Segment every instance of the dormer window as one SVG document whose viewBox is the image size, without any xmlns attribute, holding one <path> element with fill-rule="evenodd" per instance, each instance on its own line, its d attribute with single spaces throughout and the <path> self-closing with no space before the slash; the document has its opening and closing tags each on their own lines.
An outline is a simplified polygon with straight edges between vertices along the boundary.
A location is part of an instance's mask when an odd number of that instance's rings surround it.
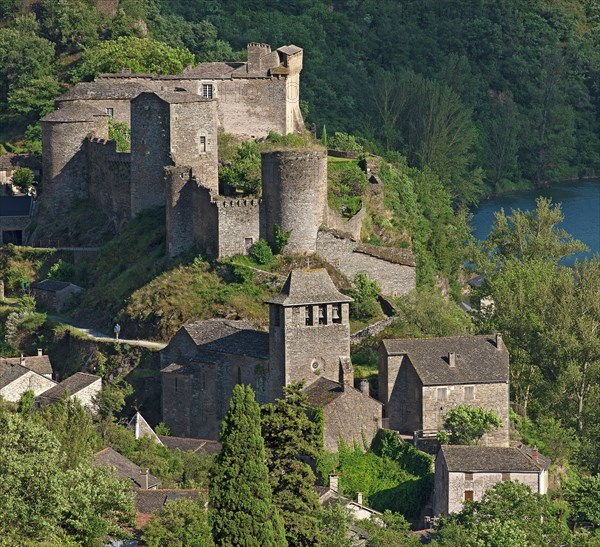
<svg viewBox="0 0 600 547">
<path fill-rule="evenodd" d="M 213 97 L 213 85 L 211 84 L 202 84 L 202 97 L 208 99 L 212 99 Z"/>
<path fill-rule="evenodd" d="M 339 324 L 342 322 L 341 305 L 340 303 L 336 304 L 333 304 L 332 309 L 332 322 L 335 323 Z"/>
</svg>

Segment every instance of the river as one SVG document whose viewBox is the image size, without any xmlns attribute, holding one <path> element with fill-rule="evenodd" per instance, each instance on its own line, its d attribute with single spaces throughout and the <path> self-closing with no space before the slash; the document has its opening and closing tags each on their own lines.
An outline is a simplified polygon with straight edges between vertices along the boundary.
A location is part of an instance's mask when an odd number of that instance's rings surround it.
<svg viewBox="0 0 600 547">
<path fill-rule="evenodd" d="M 560 226 L 575 238 L 585 243 L 590 249 L 590 253 L 579 253 L 564 261 L 564 265 L 572 265 L 576 259 L 582 260 L 600 252 L 600 178 L 576 183 L 566 183 L 554 187 L 506 194 L 482 201 L 474 212 L 472 223 L 474 236 L 478 239 L 485 239 L 491 228 L 494 218 L 494 213 L 503 208 L 508 215 L 511 209 L 531 210 L 535 208 L 535 201 L 538 196 L 551 198 L 554 203 L 561 203 L 564 222 Z"/>
</svg>

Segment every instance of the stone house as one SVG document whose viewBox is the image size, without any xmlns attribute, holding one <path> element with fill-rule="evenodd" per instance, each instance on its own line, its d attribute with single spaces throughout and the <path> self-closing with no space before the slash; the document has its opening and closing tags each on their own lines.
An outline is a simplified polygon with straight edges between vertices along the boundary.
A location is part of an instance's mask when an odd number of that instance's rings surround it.
<svg viewBox="0 0 600 547">
<path fill-rule="evenodd" d="M 484 436 L 481 443 L 492 446 L 508 446 L 509 438 L 509 355 L 500 334 L 492 335 L 446 337 L 427 339 L 407 339 L 383 340 L 379 348 L 379 399 L 383 404 L 389 428 L 410 434 L 417 433 L 434 436 L 442 427 L 445 414 L 453 408 L 461 404 L 476 406 L 497 412 L 502 422 L 499 429 Z"/>
<path fill-rule="evenodd" d="M 0 362 L 0 396 L 8 401 L 17 402 L 26 391 L 31 390 L 37 396 L 49 390 L 58 384 L 54 381 L 41 375 L 11 359 L 2 359 Z"/>
<path fill-rule="evenodd" d="M 486 490 L 501 481 L 510 480 L 528 485 L 534 493 L 546 494 L 548 486 L 548 469 L 551 462 L 539 454 L 536 448 L 530 449 L 522 447 L 460 446 L 443 445 L 440 450 L 435 461 L 434 514 L 443 516 L 460 511 L 465 500 L 480 501 Z"/>
<path fill-rule="evenodd" d="M 85 409 L 95 414 L 97 408 L 95 400 L 102 388 L 102 379 L 98 376 L 81 372 L 77 372 L 50 389 L 44 392 L 36 398 L 36 403 L 38 407 L 57 402 L 68 392 L 72 400 L 77 399 Z"/>
<path fill-rule="evenodd" d="M 71 298 L 75 295 L 83 291 L 83 288 L 69 282 L 46 279 L 31 286 L 33 294 L 38 304 L 47 309 L 61 311 L 65 308 Z"/>
<path fill-rule="evenodd" d="M 33 206 L 33 200 L 31 196 L 0 196 L 0 245 L 10 244 L 21 245 L 27 239 L 28 233 L 28 228 L 31 221 Z"/>
<path fill-rule="evenodd" d="M 351 387 L 352 370 L 350 359 L 349 298 L 339 292 L 324 269 L 303 271 L 295 270 L 289 276 L 280 293 L 267 301 L 270 307 L 269 333 L 254 330 L 247 321 L 210 320 L 187 324 L 175 335 L 161 354 L 162 406 L 164 422 L 175 436 L 218 439 L 220 423 L 226 413 L 233 388 L 238 383 L 252 386 L 260 403 L 271 402 L 283 395 L 283 386 L 301 380 L 315 403 L 323 405 L 326 417 L 326 446 L 335 446 L 342 430 L 349 440 L 364 433 L 369 443 L 381 422 L 381 405 L 367 394 Z M 346 383 L 340 381 L 340 366 L 346 371 Z M 311 384 L 318 384 L 311 393 Z M 350 416 L 354 422 L 349 426 Z"/>
<path fill-rule="evenodd" d="M 0 363 L 18 364 L 48 379 L 53 379 L 54 375 L 52 365 L 48 355 L 44 355 L 42 349 L 37 349 L 37 355 L 33 356 L 26 356 L 22 355 L 19 357 L 10 358 L 0 357 Z"/>
<path fill-rule="evenodd" d="M 0 156 L 0 184 L 12 184 L 12 177 L 15 171 L 20 168 L 27 168 L 32 171 L 36 179 L 39 179 L 41 165 L 38 157 L 30 154 L 17 154 L 9 153 Z"/>
</svg>

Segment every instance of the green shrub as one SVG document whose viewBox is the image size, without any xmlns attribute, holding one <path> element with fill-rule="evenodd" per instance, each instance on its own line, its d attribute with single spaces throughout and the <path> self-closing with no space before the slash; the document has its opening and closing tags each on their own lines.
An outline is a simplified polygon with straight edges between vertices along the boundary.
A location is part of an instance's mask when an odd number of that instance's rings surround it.
<svg viewBox="0 0 600 547">
<path fill-rule="evenodd" d="M 34 174 L 32 170 L 28 168 L 18 168 L 14 173 L 12 177 L 12 182 L 21 192 L 26 194 L 33 184 L 35 179 Z"/>
<path fill-rule="evenodd" d="M 330 137 L 328 142 L 329 148 L 342 151 L 359 153 L 363 152 L 363 147 L 359 143 L 357 139 L 352 135 L 342 132 L 337 132 L 331 137 Z"/>
<path fill-rule="evenodd" d="M 274 235 L 273 254 L 277 255 L 282 253 L 289 241 L 291 234 L 291 230 L 286 231 L 284 232 L 278 224 L 275 224 L 274 229 Z"/>
<path fill-rule="evenodd" d="M 131 145 L 131 130 L 125 122 L 120 122 L 116 121 L 111 117 L 109 120 L 109 139 L 115 141 L 118 152 L 129 152 Z"/>
<path fill-rule="evenodd" d="M 371 281 L 366 274 L 360 272 L 355 276 L 354 283 L 354 287 L 350 292 L 350 296 L 355 300 L 350 305 L 350 310 L 351 316 L 355 319 L 363 320 L 370 319 L 376 316 L 380 313 L 380 307 L 377 298 L 380 291 L 379 284 L 375 281 Z"/>
<path fill-rule="evenodd" d="M 250 249 L 250 256 L 259 264 L 263 265 L 267 265 L 271 263 L 273 259 L 273 253 L 267 241 L 263 239 L 259 239 Z"/>
</svg>

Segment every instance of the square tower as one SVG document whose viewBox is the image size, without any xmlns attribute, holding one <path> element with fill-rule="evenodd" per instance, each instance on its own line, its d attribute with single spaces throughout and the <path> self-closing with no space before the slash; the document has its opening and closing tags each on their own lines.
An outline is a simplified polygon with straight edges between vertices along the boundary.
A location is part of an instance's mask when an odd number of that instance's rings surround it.
<svg viewBox="0 0 600 547">
<path fill-rule="evenodd" d="M 267 301 L 270 306 L 270 369 L 273 376 L 273 385 L 276 397 L 282 386 L 301 380 L 308 386 L 320 377 L 338 382 L 340 378 L 340 358 L 350 358 L 350 345 L 349 304 L 353 299 L 338 292 L 325 268 L 314 270 L 295 270 L 291 272 L 280 294 Z"/>
</svg>

